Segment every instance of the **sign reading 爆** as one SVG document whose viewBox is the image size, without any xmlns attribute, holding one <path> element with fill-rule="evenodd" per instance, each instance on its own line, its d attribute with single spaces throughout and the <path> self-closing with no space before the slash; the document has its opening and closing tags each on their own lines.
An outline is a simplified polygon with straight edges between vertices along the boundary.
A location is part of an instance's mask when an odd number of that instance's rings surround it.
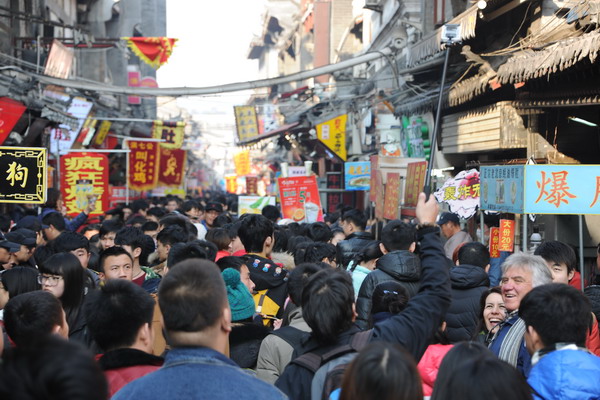
<svg viewBox="0 0 600 400">
<path fill-rule="evenodd" d="M 108 208 L 108 197 L 109 193 L 108 188 L 108 160 L 107 156 L 103 154 L 82 152 L 72 152 L 68 154 L 61 156 L 61 163 L 60 167 L 61 175 L 61 191 L 67 211 L 67 216 L 75 216 L 79 214 L 87 203 L 81 198 L 82 194 L 86 194 L 86 200 L 90 201 L 95 201 L 95 210 L 90 214 L 93 216 L 103 215 Z"/>
<path fill-rule="evenodd" d="M 472 169 L 462 171 L 453 178 L 446 181 L 441 188 L 437 190 L 434 194 L 436 198 L 439 202 L 444 202 L 448 204 L 452 212 L 458 215 L 462 218 L 467 219 L 474 215 L 478 206 L 480 205 L 480 176 L 479 171 Z"/>
<path fill-rule="evenodd" d="M 309 177 L 278 178 L 279 190 L 283 217 L 291 219 L 296 222 L 302 222 L 311 223 L 319 221 L 323 221 L 323 216 L 318 188 L 315 176 L 307 176 Z"/>
<path fill-rule="evenodd" d="M 318 139 L 330 150 L 338 156 L 342 161 L 346 161 L 347 157 L 346 148 L 346 128 L 347 114 L 344 114 L 337 117 L 316 125 L 317 135 Z"/>
<path fill-rule="evenodd" d="M 363 161 L 361 162 L 345 162 L 345 171 L 344 175 L 345 179 L 345 190 L 370 190 L 370 183 L 371 165 L 370 161 Z"/>
<path fill-rule="evenodd" d="M 512 252 L 514 251 L 515 222 L 512 220 L 502 219 L 499 222 L 498 238 L 499 236 L 498 245 L 498 251 L 501 252 L 503 251 Z"/>
<path fill-rule="evenodd" d="M 129 159 L 129 188 L 141 191 L 156 188 L 158 181 L 159 161 L 158 144 L 153 142 L 139 141 L 126 141 L 130 150 Z"/>
<path fill-rule="evenodd" d="M 525 176 L 524 169 L 525 165 L 509 166 L 482 166 L 480 170 L 481 189 L 480 203 L 481 209 L 520 214 L 523 213 L 524 205 L 523 201 L 524 195 L 523 189 Z"/>
<path fill-rule="evenodd" d="M 47 177 L 46 148 L 0 147 L 0 203 L 18 203 L 41 204 L 46 201 L 47 181 Z"/>
</svg>

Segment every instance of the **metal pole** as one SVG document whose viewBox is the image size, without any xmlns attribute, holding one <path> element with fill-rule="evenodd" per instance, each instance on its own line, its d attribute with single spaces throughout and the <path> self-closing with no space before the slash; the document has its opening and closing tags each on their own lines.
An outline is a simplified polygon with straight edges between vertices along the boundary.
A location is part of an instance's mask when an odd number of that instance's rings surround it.
<svg viewBox="0 0 600 400">
<path fill-rule="evenodd" d="M 483 212 L 484 211 L 480 210 L 480 239 L 482 244 L 486 245 L 485 241 L 484 226 L 484 217 Z"/>
<path fill-rule="evenodd" d="M 129 162 L 130 154 L 129 149 L 126 153 L 126 180 L 125 184 L 126 188 L 126 203 L 128 206 L 129 202 L 130 193 L 129 190 Z M 128 147 L 128 143 L 126 139 L 123 143 L 123 144 Z"/>
<path fill-rule="evenodd" d="M 585 287 L 585 274 L 584 267 L 583 244 L 583 217 L 584 216 L 580 215 L 578 216 L 579 220 L 579 247 L 580 269 L 581 287 L 582 293 Z"/>
<path fill-rule="evenodd" d="M 527 252 L 527 233 L 528 215 L 526 214 L 522 214 L 522 225 L 523 229 L 522 238 L 522 250 L 523 252 Z"/>
<path fill-rule="evenodd" d="M 435 156 L 437 137 L 440 130 L 441 120 L 441 114 L 443 98 L 444 89 L 448 66 L 451 48 L 449 44 L 446 44 L 445 57 L 443 67 L 442 76 L 436 112 L 436 114 L 430 147 L 431 151 L 426 174 L 425 178 L 424 189 L 423 189 L 427 200 L 431 192 L 431 173 Z"/>
</svg>

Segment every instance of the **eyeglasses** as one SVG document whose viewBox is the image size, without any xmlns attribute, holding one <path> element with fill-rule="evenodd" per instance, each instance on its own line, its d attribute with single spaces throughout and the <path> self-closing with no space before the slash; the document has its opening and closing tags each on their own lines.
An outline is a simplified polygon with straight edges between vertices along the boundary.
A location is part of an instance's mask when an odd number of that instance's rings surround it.
<svg viewBox="0 0 600 400">
<path fill-rule="evenodd" d="M 37 280 L 39 284 L 45 284 L 52 287 L 58 285 L 59 281 L 65 279 L 61 276 L 58 276 L 38 275 Z"/>
<path fill-rule="evenodd" d="M 383 293 L 386 294 L 392 294 L 397 295 L 400 294 L 396 291 L 388 290 L 383 290 Z"/>
</svg>

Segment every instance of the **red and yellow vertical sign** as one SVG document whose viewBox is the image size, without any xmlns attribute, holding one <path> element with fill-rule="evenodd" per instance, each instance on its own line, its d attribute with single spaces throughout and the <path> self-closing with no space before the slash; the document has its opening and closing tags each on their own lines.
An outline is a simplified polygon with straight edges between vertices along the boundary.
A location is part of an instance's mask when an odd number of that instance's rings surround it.
<svg viewBox="0 0 600 400">
<path fill-rule="evenodd" d="M 375 215 L 378 220 L 384 218 L 384 200 L 385 190 L 383 182 L 383 176 L 381 171 L 377 170 L 376 173 L 376 181 L 374 189 L 376 195 L 375 206 Z"/>
<path fill-rule="evenodd" d="M 109 196 L 108 185 L 109 168 L 107 156 L 102 154 L 83 152 L 73 152 L 61 157 L 61 190 L 63 199 L 67 209 L 67 215 L 72 216 L 78 215 L 87 205 L 87 201 L 95 198 L 96 210 L 90 214 L 93 216 L 103 215 L 108 208 L 108 198 Z M 81 198 L 81 194 L 85 194 L 85 198 Z"/>
<path fill-rule="evenodd" d="M 226 175 L 225 177 L 226 187 L 226 191 L 230 193 L 234 193 L 234 195 L 237 191 L 237 175 Z"/>
<path fill-rule="evenodd" d="M 499 236 L 499 251 L 507 251 L 512 252 L 514 249 L 515 222 L 516 221 L 500 219 Z"/>
<path fill-rule="evenodd" d="M 405 186 L 404 206 L 416 207 L 419 194 L 423 189 L 427 167 L 427 161 L 421 161 L 423 162 L 408 163 L 407 168 L 407 178 Z"/>
<path fill-rule="evenodd" d="M 156 120 L 153 124 L 152 131 L 152 137 L 156 139 L 160 139 L 165 142 L 161 142 L 161 147 L 168 149 L 180 149 L 182 146 L 184 138 L 185 126 L 185 122 L 172 122 Z"/>
<path fill-rule="evenodd" d="M 499 228 L 497 227 L 491 227 L 489 236 L 490 236 L 489 240 L 489 244 L 490 258 L 496 258 L 500 257 L 500 249 L 499 251 L 500 241 Z"/>
<path fill-rule="evenodd" d="M 162 185 L 169 186 L 181 186 L 183 182 L 183 178 L 185 175 L 186 151 L 179 149 L 171 149 L 161 148 L 160 157 L 159 181 Z"/>
<path fill-rule="evenodd" d="M 398 218 L 399 199 L 400 187 L 400 173 L 387 173 L 387 181 L 385 191 L 384 206 L 384 210 L 383 217 L 387 219 L 394 219 Z"/>
<path fill-rule="evenodd" d="M 158 178 L 159 155 L 157 143 L 142 141 L 127 141 L 130 150 L 129 161 L 129 188 L 140 191 L 152 189 L 157 186 Z"/>
<path fill-rule="evenodd" d="M 236 173 L 237 176 L 244 176 L 250 174 L 251 171 L 250 154 L 249 150 L 244 150 L 237 153 L 233 156 Z"/>
<path fill-rule="evenodd" d="M 346 130 L 347 114 L 344 114 L 322 123 L 316 126 L 318 139 L 323 143 L 341 159 L 341 160 L 346 161 L 347 157 L 346 148 Z"/>
<path fill-rule="evenodd" d="M 371 169 L 370 184 L 369 201 L 373 202 L 376 201 L 376 197 L 377 193 L 376 189 L 377 185 L 377 181 L 378 161 L 378 155 L 372 155 L 371 157 L 370 155 Z"/>
</svg>

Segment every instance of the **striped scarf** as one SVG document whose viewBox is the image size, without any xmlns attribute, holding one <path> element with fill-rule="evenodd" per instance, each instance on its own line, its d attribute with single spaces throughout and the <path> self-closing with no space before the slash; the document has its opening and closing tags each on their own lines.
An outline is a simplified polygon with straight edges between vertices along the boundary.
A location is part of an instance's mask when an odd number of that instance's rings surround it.
<svg viewBox="0 0 600 400">
<path fill-rule="evenodd" d="M 510 328 L 503 340 L 500 347 L 499 356 L 500 359 L 505 361 L 515 367 L 517 366 L 517 362 L 520 349 L 526 328 L 524 321 L 519 317 Z M 518 309 L 509 314 L 506 321 L 508 321 L 515 316 L 518 316 Z M 498 332 L 503 328 L 501 326 Z"/>
</svg>

